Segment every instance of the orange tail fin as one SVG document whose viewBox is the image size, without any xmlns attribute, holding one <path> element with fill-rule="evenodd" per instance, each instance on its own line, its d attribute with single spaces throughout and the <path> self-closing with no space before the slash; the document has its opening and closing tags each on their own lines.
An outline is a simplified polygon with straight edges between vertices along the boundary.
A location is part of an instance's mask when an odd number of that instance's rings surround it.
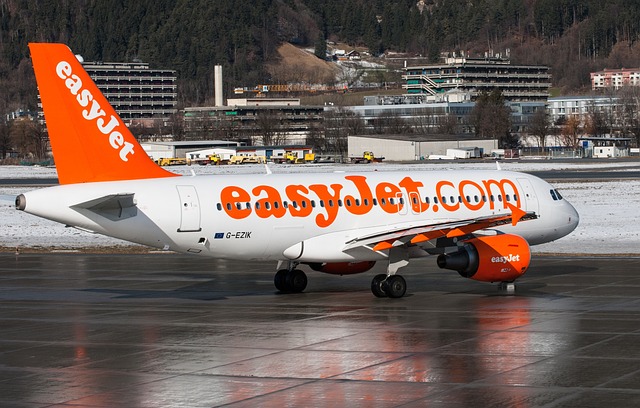
<svg viewBox="0 0 640 408">
<path fill-rule="evenodd" d="M 35 73 L 60 184 L 167 177 L 176 176 L 156 165 L 148 156 L 91 79 L 69 48 L 65 44 L 29 43 Z"/>
</svg>

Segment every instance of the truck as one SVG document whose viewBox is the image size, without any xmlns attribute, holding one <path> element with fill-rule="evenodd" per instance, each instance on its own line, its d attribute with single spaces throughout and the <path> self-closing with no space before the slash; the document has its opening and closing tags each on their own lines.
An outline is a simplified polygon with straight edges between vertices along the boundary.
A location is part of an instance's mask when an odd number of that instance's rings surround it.
<svg viewBox="0 0 640 408">
<path fill-rule="evenodd" d="M 192 164 L 207 165 L 211 164 L 212 165 L 228 164 L 228 160 L 223 160 L 219 154 L 215 153 L 207 155 L 203 158 L 199 158 L 191 159 Z"/>
<path fill-rule="evenodd" d="M 274 163 L 281 163 L 279 164 L 286 163 L 292 164 L 309 163 L 313 163 L 317 162 L 316 155 L 313 153 L 306 152 L 299 156 L 298 152 L 290 151 L 286 151 L 284 156 L 272 156 L 271 159 Z"/>
<path fill-rule="evenodd" d="M 350 162 L 354 164 L 366 163 L 377 162 L 382 162 L 383 159 L 384 161 L 384 157 L 375 157 L 374 153 L 370 151 L 365 151 L 362 156 L 351 156 L 350 158 Z"/>
<path fill-rule="evenodd" d="M 254 164 L 265 163 L 266 161 L 265 157 L 253 154 L 251 155 L 236 155 L 230 157 L 228 164 Z"/>
<path fill-rule="evenodd" d="M 188 159 L 184 158 L 160 158 L 155 161 L 158 165 L 163 166 L 184 165 L 190 165 L 190 161 Z"/>
</svg>

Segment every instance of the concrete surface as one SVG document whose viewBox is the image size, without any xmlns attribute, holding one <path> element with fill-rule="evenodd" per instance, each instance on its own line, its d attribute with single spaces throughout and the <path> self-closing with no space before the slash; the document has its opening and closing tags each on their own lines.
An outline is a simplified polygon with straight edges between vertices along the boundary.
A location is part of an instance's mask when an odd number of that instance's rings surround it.
<svg viewBox="0 0 640 408">
<path fill-rule="evenodd" d="M 7 407 L 263 407 L 465 407 L 636 407 L 640 402 L 640 258 L 620 257 L 611 258 L 536 257 L 512 296 L 496 291 L 496 286 L 467 280 L 450 271 L 438 270 L 433 259 L 414 261 L 401 272 L 408 282 L 408 295 L 401 299 L 377 299 L 369 292 L 370 279 L 385 268 L 381 265 L 363 275 L 340 277 L 308 272 L 309 286 L 304 294 L 281 295 L 273 287 L 274 264 L 231 262 L 168 254 L 127 255 L 27 254 L 0 253 L 0 406 Z"/>
</svg>

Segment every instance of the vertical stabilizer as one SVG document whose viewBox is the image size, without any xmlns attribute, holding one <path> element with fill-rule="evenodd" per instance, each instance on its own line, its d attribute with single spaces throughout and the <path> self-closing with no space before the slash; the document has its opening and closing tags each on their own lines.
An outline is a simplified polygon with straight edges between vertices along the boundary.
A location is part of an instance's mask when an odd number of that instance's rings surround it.
<svg viewBox="0 0 640 408">
<path fill-rule="evenodd" d="M 61 184 L 168 177 L 175 175 L 156 165 L 148 156 L 105 98 L 68 47 L 64 44 L 32 43 L 29 46 L 59 180 Z"/>
</svg>

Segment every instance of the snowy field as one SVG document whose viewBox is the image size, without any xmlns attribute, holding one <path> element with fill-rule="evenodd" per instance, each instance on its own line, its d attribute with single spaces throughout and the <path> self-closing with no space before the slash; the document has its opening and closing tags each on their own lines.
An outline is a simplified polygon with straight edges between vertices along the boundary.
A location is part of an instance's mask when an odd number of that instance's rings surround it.
<svg viewBox="0 0 640 408">
<path fill-rule="evenodd" d="M 554 184 L 568 201 L 572 203 L 580 215 L 580 225 L 572 234 L 555 242 L 536 246 L 531 249 L 536 253 L 586 254 L 627 254 L 640 255 L 640 179 L 627 180 L 558 182 Z M 129 247 L 134 244 L 73 229 L 15 210 L 14 205 L 15 196 L 32 188 L 30 187 L 0 187 L 0 247 L 11 248 L 79 249 L 86 248 Z M 406 170 L 487 169 L 496 169 L 494 162 L 462 163 L 449 163 L 394 164 L 390 163 L 357 166 L 336 164 L 300 165 L 269 165 L 273 173 L 309 172 Z M 617 171 L 637 170 L 640 165 L 639 161 L 567 162 L 545 161 L 536 162 L 501 162 L 502 169 L 518 171 L 571 170 L 594 170 L 607 168 Z M 185 166 L 170 168 L 180 174 L 212 174 L 265 173 L 264 165 L 243 166 Z M 56 177 L 55 169 L 40 167 L 0 166 L 0 179 L 47 178 Z"/>
</svg>

